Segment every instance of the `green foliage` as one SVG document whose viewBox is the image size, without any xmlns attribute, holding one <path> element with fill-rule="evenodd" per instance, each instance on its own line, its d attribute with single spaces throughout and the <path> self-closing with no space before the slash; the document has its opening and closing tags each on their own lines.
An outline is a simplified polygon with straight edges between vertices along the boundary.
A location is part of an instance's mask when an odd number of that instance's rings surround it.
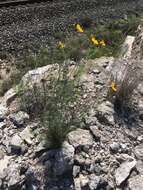
<svg viewBox="0 0 143 190">
<path fill-rule="evenodd" d="M 91 45 L 93 46 L 90 46 L 87 50 L 86 58 L 89 59 L 93 59 L 98 58 L 102 56 L 117 56 L 120 48 L 125 38 L 121 31 L 119 30 L 108 31 L 107 29 L 103 29 L 105 30 L 101 32 L 101 35 L 99 31 L 96 35 L 98 39 L 98 36 L 100 36 L 100 38 L 105 40 L 106 44 L 106 46 L 104 47 L 96 46 L 98 47 Z"/>
<path fill-rule="evenodd" d="M 17 64 L 18 69 L 23 73 L 31 69 L 50 64 L 61 63 L 66 59 L 68 59 L 73 60 L 77 62 L 81 60 L 82 58 L 91 59 L 97 58 L 103 56 L 118 56 L 119 52 L 120 52 L 120 48 L 127 35 L 134 35 L 138 25 L 140 21 L 140 17 L 132 14 L 127 17 L 128 18 L 123 19 L 119 19 L 110 23 L 100 25 L 95 23 L 88 17 L 82 18 L 80 21 L 81 25 L 84 27 L 85 31 L 84 33 L 80 34 L 76 32 L 72 33 L 72 32 L 69 33 L 68 31 L 64 32 L 60 32 L 55 34 L 55 42 L 53 43 L 49 41 L 49 42 L 45 48 L 40 48 L 42 49 L 38 52 L 40 53 L 34 54 L 30 53 L 22 63 Z M 92 45 L 89 39 L 92 33 L 99 40 L 104 40 L 106 44 L 106 47 Z M 62 51 L 57 47 L 58 41 L 62 41 L 65 45 L 65 49 Z"/>
<path fill-rule="evenodd" d="M 34 118 L 40 118 L 43 132 L 41 136 L 44 136 L 47 143 L 48 147 L 53 148 L 59 148 L 62 144 L 65 139 L 68 132 L 72 129 L 71 126 L 78 127 L 82 119 L 83 112 L 86 113 L 81 109 L 83 109 L 80 104 L 81 88 L 79 85 L 79 78 L 83 70 L 83 66 L 78 65 L 78 66 L 71 68 L 66 60 L 63 64 L 58 65 L 56 74 L 51 74 L 47 79 L 43 79 L 39 85 L 35 84 L 30 89 L 28 84 L 24 85 L 22 83 L 17 87 L 18 92 L 21 102 L 21 109 L 27 112 Z"/>
<path fill-rule="evenodd" d="M 132 15 L 128 15 L 126 19 L 120 19 L 114 22 L 109 24 L 108 28 L 114 30 L 119 29 L 117 30 L 123 31 L 121 32 L 125 35 L 134 35 L 137 28 L 139 24 L 141 19 L 140 16 L 136 16 L 135 14 L 130 14 Z"/>
<path fill-rule="evenodd" d="M 82 57 L 84 57 L 84 52 L 83 50 L 88 47 L 89 44 L 85 36 L 77 36 L 79 35 L 75 36 L 66 37 L 63 42 L 64 42 L 66 47 L 61 51 L 62 50 L 58 48 L 57 43 L 58 45 L 57 41 L 55 44 L 47 44 L 50 45 L 46 48 L 42 48 L 39 52 L 39 53 L 34 55 L 30 54 L 30 55 L 26 57 L 24 64 L 25 66 L 26 64 L 26 68 L 33 69 L 41 66 L 58 63 L 58 64 L 62 64 L 61 63 L 68 59 L 78 62 L 77 61 L 81 60 Z M 22 70 L 24 67 L 21 63 Z"/>
<path fill-rule="evenodd" d="M 95 47 L 93 48 L 89 48 L 87 52 L 87 57 L 85 58 L 89 59 L 93 59 L 98 58 L 104 55 L 105 56 L 111 56 L 112 54 L 110 48 L 105 47 L 101 47 L 99 48 Z"/>
<path fill-rule="evenodd" d="M 135 62 L 131 65 L 127 65 L 123 71 L 122 72 L 122 77 L 119 78 L 117 72 L 116 76 L 111 76 L 111 80 L 110 83 L 115 82 L 117 90 L 116 92 L 113 91 L 111 87 L 110 88 L 108 93 L 108 97 L 109 97 L 112 102 L 113 100 L 113 102 L 115 106 L 115 110 L 116 110 L 121 113 L 123 113 L 126 109 L 127 108 L 131 107 L 132 103 L 131 102 L 134 91 L 137 87 L 141 78 L 141 71 L 138 66 L 138 63 Z"/>
<path fill-rule="evenodd" d="M 98 25 L 97 24 L 95 32 L 93 29 L 89 29 L 87 32 L 87 33 L 89 37 L 92 32 L 97 38 L 98 39 L 104 39 L 106 43 L 106 47 L 100 47 L 90 46 L 87 50 L 86 58 L 89 59 L 94 59 L 103 56 L 115 56 L 115 57 L 119 55 L 121 46 L 125 39 L 127 35 L 135 35 L 135 32 L 138 26 L 141 18 L 134 15 L 130 15 L 125 19 L 119 19 L 106 25 Z"/>
</svg>

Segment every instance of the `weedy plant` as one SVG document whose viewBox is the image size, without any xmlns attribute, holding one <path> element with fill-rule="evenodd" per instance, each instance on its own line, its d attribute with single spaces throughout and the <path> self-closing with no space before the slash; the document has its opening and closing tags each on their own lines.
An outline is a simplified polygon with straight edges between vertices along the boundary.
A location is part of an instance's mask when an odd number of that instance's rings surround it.
<svg viewBox="0 0 143 190">
<path fill-rule="evenodd" d="M 31 117 L 35 118 L 39 117 L 41 122 L 42 130 L 43 131 L 41 136 L 44 136 L 47 143 L 48 147 L 53 148 L 59 148 L 62 144 L 66 137 L 67 133 L 73 129 L 73 128 L 78 127 L 85 113 L 85 111 L 81 104 L 80 100 L 81 94 L 82 89 L 79 82 L 80 75 L 81 75 L 84 69 L 84 65 L 78 65 L 70 66 L 68 60 L 66 60 L 62 63 L 57 65 L 56 73 L 52 73 L 45 79 L 41 80 L 40 84 L 34 84 L 33 86 L 27 84 L 26 83 L 24 87 L 22 83 L 18 86 L 18 90 L 21 104 L 21 109 L 29 113 Z M 26 87 L 30 86 L 30 89 Z"/>
<path fill-rule="evenodd" d="M 49 95 L 46 107 L 48 108 L 44 113 L 42 119 L 43 123 L 45 126 L 46 134 L 48 141 L 49 144 L 50 142 L 50 147 L 54 148 L 58 148 L 62 143 L 66 136 L 68 132 L 72 129 L 71 126 L 77 127 L 79 125 L 81 113 L 80 98 L 80 87 L 77 82 L 77 75 L 76 78 L 72 79 L 67 75 L 70 71 L 67 65 L 62 66 L 62 72 L 61 74 L 59 70 L 58 76 L 59 75 L 57 80 L 51 80 L 50 85 L 48 89 L 50 89 Z M 43 87 L 46 89 L 47 87 L 43 83 Z"/>
<path fill-rule="evenodd" d="M 141 79 L 141 68 L 139 67 L 139 63 L 138 63 L 135 61 L 134 61 L 130 64 L 128 63 L 120 72 L 116 72 L 116 74 L 111 76 L 110 84 L 111 84 L 108 94 L 108 96 L 113 103 L 114 103 L 115 109 L 118 113 L 120 113 L 124 115 L 126 115 L 129 113 L 124 113 L 128 110 L 132 108 L 132 96 L 135 90 L 136 90 Z"/>
</svg>

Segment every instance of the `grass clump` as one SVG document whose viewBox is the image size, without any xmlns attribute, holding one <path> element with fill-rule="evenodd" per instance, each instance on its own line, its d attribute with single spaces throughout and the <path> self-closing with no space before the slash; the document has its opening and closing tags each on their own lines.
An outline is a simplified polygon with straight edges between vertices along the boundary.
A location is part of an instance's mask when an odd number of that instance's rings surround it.
<svg viewBox="0 0 143 190">
<path fill-rule="evenodd" d="M 113 101 L 115 108 L 115 110 L 119 113 L 125 115 L 123 116 L 128 115 L 127 110 L 132 109 L 132 97 L 134 93 L 135 89 L 136 90 L 141 79 L 141 69 L 139 69 L 139 62 L 138 64 L 135 60 L 132 64 L 128 64 L 121 70 L 119 71 L 122 73 L 117 72 L 116 75 L 112 75 L 111 77 L 111 81 L 110 82 L 111 86 L 109 90 L 109 96 L 111 101 Z"/>
</svg>

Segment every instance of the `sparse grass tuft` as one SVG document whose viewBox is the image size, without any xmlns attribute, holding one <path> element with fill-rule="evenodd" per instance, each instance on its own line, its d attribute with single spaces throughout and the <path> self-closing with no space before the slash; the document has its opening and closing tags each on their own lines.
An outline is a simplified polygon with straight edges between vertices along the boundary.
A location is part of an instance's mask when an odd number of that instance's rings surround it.
<svg viewBox="0 0 143 190">
<path fill-rule="evenodd" d="M 120 76 L 119 77 L 119 73 L 120 72 L 116 73 L 116 77 L 115 75 L 111 77 L 110 85 L 112 83 L 116 84 L 111 86 L 110 87 L 109 92 L 108 94 L 111 101 L 113 101 L 115 108 L 116 111 L 120 113 L 124 114 L 124 113 L 127 109 L 132 107 L 132 97 L 135 89 L 137 89 L 139 83 L 141 78 L 141 69 L 139 69 L 138 65 L 140 65 L 136 62 L 133 62 L 130 66 L 128 63 L 122 72 Z"/>
</svg>

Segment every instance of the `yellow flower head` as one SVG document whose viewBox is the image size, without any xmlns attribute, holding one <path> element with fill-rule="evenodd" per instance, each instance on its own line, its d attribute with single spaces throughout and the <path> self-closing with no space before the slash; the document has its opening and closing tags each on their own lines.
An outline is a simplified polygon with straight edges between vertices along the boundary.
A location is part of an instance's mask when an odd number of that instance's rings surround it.
<svg viewBox="0 0 143 190">
<path fill-rule="evenodd" d="M 105 41 L 103 40 L 101 40 L 100 43 L 101 46 L 105 47 L 106 45 Z"/>
<path fill-rule="evenodd" d="M 96 38 L 93 36 L 91 36 L 91 39 L 90 39 L 93 44 L 95 45 L 99 45 L 98 39 L 97 41 Z"/>
<path fill-rule="evenodd" d="M 59 49 L 64 49 L 65 48 L 65 44 L 63 42 L 59 41 L 58 44 Z"/>
<path fill-rule="evenodd" d="M 114 82 L 112 82 L 111 84 L 111 88 L 115 93 L 117 90 L 116 83 Z"/>
<path fill-rule="evenodd" d="M 75 25 L 77 32 L 82 33 L 84 32 L 84 30 L 80 24 L 76 24 L 76 27 Z"/>
</svg>

